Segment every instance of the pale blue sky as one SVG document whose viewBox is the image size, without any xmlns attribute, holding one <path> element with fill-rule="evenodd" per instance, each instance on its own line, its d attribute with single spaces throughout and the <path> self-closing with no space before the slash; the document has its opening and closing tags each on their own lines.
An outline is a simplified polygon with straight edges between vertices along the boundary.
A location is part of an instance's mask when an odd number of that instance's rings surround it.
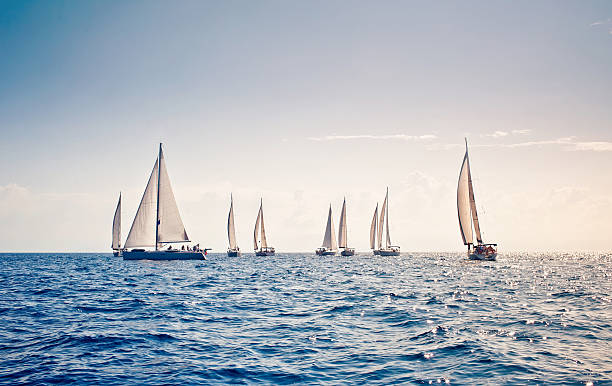
<svg viewBox="0 0 612 386">
<path fill-rule="evenodd" d="M 179 2 L 151 1 L 0 1 L 0 163 L 0 232 L 6 250 L 107 250 L 110 243 L 110 222 L 118 191 L 124 191 L 124 232 L 126 236 L 160 141 L 165 143 L 169 171 L 189 235 L 219 252 L 226 248 L 225 225 L 230 190 L 234 192 L 238 241 L 248 251 L 259 198 L 263 193 L 270 241 L 280 250 L 314 250 L 321 243 L 329 201 L 337 214 L 345 194 L 349 205 L 349 238 L 358 249 L 367 249 L 367 233 L 372 210 L 387 186 L 391 187 L 391 237 L 406 250 L 462 250 L 453 198 L 465 134 L 470 138 L 478 204 L 482 207 L 485 236 L 508 249 L 611 249 L 612 183 L 612 3 L 608 1 L 302 1 L 183 1 Z"/>
</svg>

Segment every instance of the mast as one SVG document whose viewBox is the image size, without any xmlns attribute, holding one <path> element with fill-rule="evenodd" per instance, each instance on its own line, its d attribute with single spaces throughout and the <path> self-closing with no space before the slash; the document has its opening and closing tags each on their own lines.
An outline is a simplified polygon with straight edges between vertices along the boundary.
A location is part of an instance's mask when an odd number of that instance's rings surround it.
<svg viewBox="0 0 612 386">
<path fill-rule="evenodd" d="M 386 230 L 386 247 L 389 248 L 390 244 L 391 244 L 389 230 L 389 223 L 388 216 L 389 212 L 388 195 L 388 186 L 387 189 L 386 196 L 385 200 L 387 204 L 386 213 L 385 212 Z"/>
<path fill-rule="evenodd" d="M 159 228 L 160 221 L 159 214 L 159 198 L 161 170 L 161 165 L 162 143 L 159 144 L 158 163 L 158 169 L 157 184 L 156 207 L 156 224 L 155 247 L 156 252 L 158 250 Z"/>
</svg>

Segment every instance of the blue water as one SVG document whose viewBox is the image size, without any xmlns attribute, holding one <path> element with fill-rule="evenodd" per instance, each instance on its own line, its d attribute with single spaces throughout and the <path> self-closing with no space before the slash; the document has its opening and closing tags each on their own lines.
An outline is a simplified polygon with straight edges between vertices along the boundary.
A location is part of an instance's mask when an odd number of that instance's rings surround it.
<svg viewBox="0 0 612 386">
<path fill-rule="evenodd" d="M 612 384 L 612 255 L 539 254 L 501 255 L 497 262 L 469 262 L 457 253 L 418 253 L 392 257 L 318 257 L 307 254 L 284 254 L 263 259 L 248 255 L 236 259 L 213 253 L 207 261 L 163 262 L 127 261 L 102 254 L 0 254 L 0 383 L 155 384 L 199 383 L 214 384 L 279 384 L 298 383 L 321 384 L 388 384 L 392 383 L 441 384 Z"/>
</svg>

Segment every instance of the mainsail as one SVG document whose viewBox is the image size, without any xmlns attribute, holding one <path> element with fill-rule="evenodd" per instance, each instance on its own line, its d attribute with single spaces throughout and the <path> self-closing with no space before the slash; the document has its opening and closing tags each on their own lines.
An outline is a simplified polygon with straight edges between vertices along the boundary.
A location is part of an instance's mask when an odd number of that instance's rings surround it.
<svg viewBox="0 0 612 386">
<path fill-rule="evenodd" d="M 457 208 L 461 235 L 465 245 L 473 244 L 473 240 L 472 223 L 476 234 L 477 242 L 482 243 L 482 239 L 479 224 L 473 190 L 467 144 L 466 139 L 466 150 L 459 177 L 457 192 Z"/>
<path fill-rule="evenodd" d="M 184 242 L 189 241 L 183 223 L 181 219 L 171 186 L 165 163 L 161 144 L 160 143 L 159 154 L 152 171 L 125 244 L 125 248 L 142 247 L 153 247 L 158 248 L 161 243 Z"/>
<path fill-rule="evenodd" d="M 120 192 L 119 200 L 117 204 L 116 209 L 113 220 L 112 235 L 112 249 L 117 250 L 121 249 L 121 194 Z"/>
<path fill-rule="evenodd" d="M 326 229 L 322 246 L 330 250 L 337 250 L 337 242 L 336 240 L 334 226 L 333 222 L 331 205 L 330 204 Z"/>
<path fill-rule="evenodd" d="M 233 198 L 231 195 L 231 203 L 229 212 L 228 217 L 228 223 L 227 227 L 229 244 L 229 248 L 232 249 L 236 249 L 237 245 L 236 246 L 235 230 L 234 221 L 233 202 Z"/>
<path fill-rule="evenodd" d="M 377 204 L 373 217 L 371 224 L 370 233 L 370 247 L 371 249 L 375 249 L 376 234 L 378 222 L 378 204 Z"/>
<path fill-rule="evenodd" d="M 166 166 L 162 149 L 160 144 L 159 156 L 160 162 L 159 192 L 158 222 L 158 235 L 157 240 L 158 244 L 164 243 L 183 242 L 188 242 L 189 240 L 185 230 L 171 186 L 169 177 Z"/>
<path fill-rule="evenodd" d="M 385 219 L 386 223 L 386 248 L 388 248 L 391 246 L 391 242 L 389 228 L 389 214 L 388 195 L 388 187 L 387 190 L 385 201 L 385 204 L 387 204 Z"/>
<path fill-rule="evenodd" d="M 256 251 L 259 247 L 263 248 L 267 248 L 267 242 L 265 232 L 264 222 L 263 215 L 263 202 L 261 201 L 259 210 L 256 222 L 254 234 L 254 247 Z M 258 236 L 262 237 L 261 238 L 261 246 L 258 242 L 259 240 Z M 261 228 L 261 233 L 259 232 Z"/>
<path fill-rule="evenodd" d="M 347 246 L 347 235 L 346 212 L 346 202 L 344 199 L 339 223 L 339 228 L 338 243 L 340 248 L 346 248 Z"/>
</svg>

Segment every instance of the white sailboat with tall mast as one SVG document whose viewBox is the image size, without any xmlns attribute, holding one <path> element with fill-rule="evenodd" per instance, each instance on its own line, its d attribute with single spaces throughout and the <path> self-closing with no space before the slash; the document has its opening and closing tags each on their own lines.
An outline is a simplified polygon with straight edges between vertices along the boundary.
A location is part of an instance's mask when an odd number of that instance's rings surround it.
<svg viewBox="0 0 612 386">
<path fill-rule="evenodd" d="M 389 228 L 389 211 L 388 198 L 389 194 L 388 187 L 381 211 L 380 216 L 378 230 L 378 255 L 385 256 L 400 256 L 400 247 L 392 245 L 390 237 Z M 384 246 L 383 245 L 383 227 L 386 234 Z"/>
<path fill-rule="evenodd" d="M 130 230 L 122 253 L 124 260 L 138 260 L 142 259 L 155 260 L 205 260 L 205 251 L 200 250 L 198 246 L 179 249 L 169 247 L 164 249 L 165 244 L 190 242 L 184 227 L 171 186 L 162 148 L 162 144 L 160 142 L 158 155 Z M 144 248 L 154 248 L 152 251 Z"/>
<path fill-rule="evenodd" d="M 121 253 L 121 192 L 119 198 L 114 215 L 113 221 L 112 232 L 112 245 L 111 245 L 113 252 L 113 256 L 119 256 Z"/>
<path fill-rule="evenodd" d="M 256 256 L 273 256 L 275 253 L 275 248 L 268 246 L 266 236 L 264 224 L 263 209 L 263 201 L 261 198 L 260 205 L 258 215 L 256 221 L 254 232 L 254 248 Z"/>
<path fill-rule="evenodd" d="M 332 213 L 331 205 L 330 203 L 326 228 L 323 241 L 322 246 L 316 249 L 316 254 L 321 256 L 325 256 L 329 255 L 331 256 L 336 255 L 338 246 L 336 240 L 334 227 Z"/>
<path fill-rule="evenodd" d="M 371 224 L 370 231 L 370 247 L 372 250 L 374 255 L 379 255 L 379 251 L 376 247 L 376 239 L 378 224 L 378 203 L 377 203 Z"/>
<path fill-rule="evenodd" d="M 234 220 L 233 201 L 233 197 L 231 194 L 230 199 L 230 208 L 228 216 L 228 222 L 227 226 L 229 246 L 227 252 L 228 257 L 237 257 L 242 255 L 238 246 L 237 247 L 235 232 Z"/>
<path fill-rule="evenodd" d="M 355 253 L 355 249 L 347 247 L 347 233 L 346 210 L 346 200 L 344 197 L 343 204 L 339 224 L 339 228 L 338 243 L 340 248 L 342 248 L 341 255 L 344 256 L 353 256 Z"/>
<path fill-rule="evenodd" d="M 457 207 L 460 231 L 464 244 L 468 248 L 467 253 L 468 257 L 473 260 L 495 260 L 497 256 L 497 244 L 490 244 L 483 243 L 478 217 L 474 195 L 469 160 L 467 139 L 465 139 L 466 145 L 466 150 L 460 172 L 457 191 Z M 474 245 L 474 235 L 478 244 Z"/>
</svg>

